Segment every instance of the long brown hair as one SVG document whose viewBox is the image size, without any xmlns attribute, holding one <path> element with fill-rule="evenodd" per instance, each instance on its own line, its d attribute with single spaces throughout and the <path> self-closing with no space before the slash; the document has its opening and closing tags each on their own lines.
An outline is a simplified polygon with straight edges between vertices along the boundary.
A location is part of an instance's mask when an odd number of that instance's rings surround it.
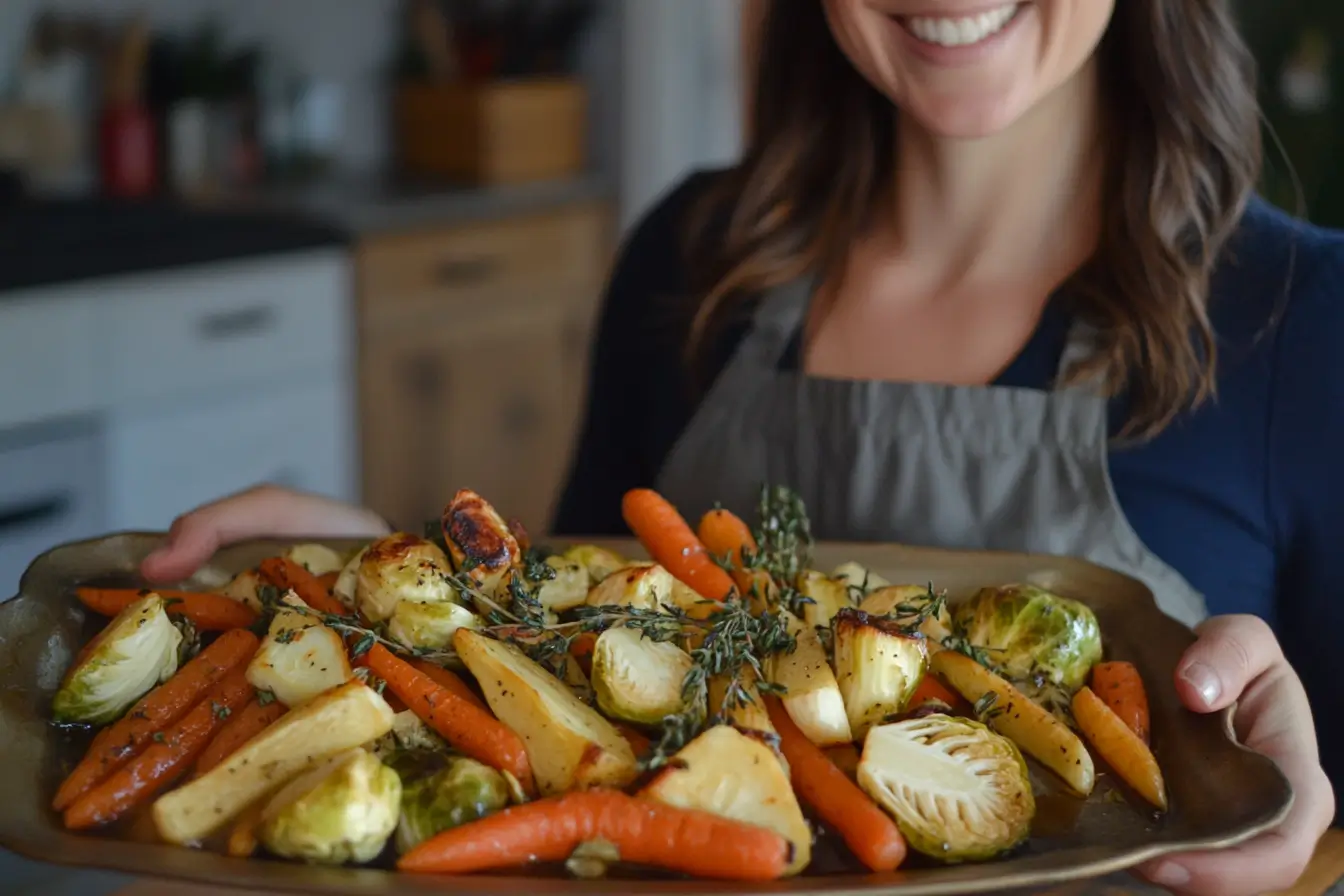
<svg viewBox="0 0 1344 896">
<path fill-rule="evenodd" d="M 1124 435 L 1146 437 L 1157 433 L 1182 411 L 1214 395 L 1217 352 L 1207 306 L 1210 274 L 1244 210 L 1260 173 L 1261 143 L 1253 59 L 1240 36 L 1226 0 L 1119 0 L 1098 57 L 1112 150 L 1103 196 L 1105 225 L 1096 255 L 1070 280 L 1067 291 L 1101 334 L 1097 353 L 1067 374 L 1066 383 L 1101 374 L 1111 395 L 1128 392 L 1130 415 Z M 831 35 L 821 0 L 770 0 L 763 23 L 743 163 L 723 177 L 702 210 L 724 222 L 695 247 L 692 268 L 706 277 L 690 335 L 690 358 L 702 355 L 720 323 L 745 310 L 765 289 L 810 272 L 833 274 L 865 227 L 892 174 L 897 109 L 850 64 Z"/>
</svg>

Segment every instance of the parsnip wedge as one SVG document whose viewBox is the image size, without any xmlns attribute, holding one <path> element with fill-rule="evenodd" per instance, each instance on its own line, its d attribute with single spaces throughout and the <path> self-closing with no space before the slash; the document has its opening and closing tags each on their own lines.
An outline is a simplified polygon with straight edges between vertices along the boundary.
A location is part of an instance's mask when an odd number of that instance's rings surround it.
<svg viewBox="0 0 1344 896">
<path fill-rule="evenodd" d="M 468 629 L 459 629 L 452 640 L 457 654 L 477 680 L 493 713 L 523 740 L 541 795 L 548 796 L 576 789 L 602 786 L 620 788 L 632 782 L 638 774 L 637 760 L 628 742 L 610 722 L 575 696 L 572 690 L 521 651 L 517 646 Z"/>
<path fill-rule="evenodd" d="M 989 693 L 995 694 L 985 720 L 990 727 L 1012 740 L 1024 751 L 1058 775 L 1077 795 L 1087 797 L 1095 785 L 1095 770 L 1091 756 L 1080 738 L 1049 712 L 1031 700 L 1004 679 L 963 654 L 950 650 L 941 650 L 930 659 L 932 670 L 972 704 L 977 704 Z"/>
<path fill-rule="evenodd" d="M 390 731 L 395 713 L 383 698 L 361 682 L 352 680 L 295 709 L 291 710 L 210 771 L 182 787 L 165 794 L 153 804 L 152 813 L 160 837 L 175 845 L 194 844 L 232 821 L 253 804 L 278 789 L 307 768 L 331 756 L 375 740 Z"/>
<path fill-rule="evenodd" d="M 781 653 L 772 657 L 768 671 L 772 681 L 787 689 L 781 700 L 787 713 L 808 739 L 822 748 L 852 742 L 854 738 L 841 692 L 821 641 L 815 629 L 805 625 L 795 617 L 789 617 L 789 627 L 797 645 L 791 653 Z"/>
<path fill-rule="evenodd" d="M 756 684 L 757 678 L 753 669 L 747 665 L 739 674 L 740 683 L 747 699 L 730 708 L 726 706 L 731 676 L 726 674 L 710 677 L 708 684 L 708 706 L 711 716 L 718 714 L 731 724 L 743 730 L 777 735 Z"/>
<path fill-rule="evenodd" d="M 812 835 L 793 790 L 788 773 L 771 748 L 759 738 L 729 726 L 716 726 L 705 731 L 676 754 L 673 764 L 659 774 L 639 795 L 676 807 L 704 811 L 726 818 L 770 829 L 787 839 L 794 847 L 794 860 L 785 874 L 794 875 L 807 868 L 811 857 Z"/>
</svg>

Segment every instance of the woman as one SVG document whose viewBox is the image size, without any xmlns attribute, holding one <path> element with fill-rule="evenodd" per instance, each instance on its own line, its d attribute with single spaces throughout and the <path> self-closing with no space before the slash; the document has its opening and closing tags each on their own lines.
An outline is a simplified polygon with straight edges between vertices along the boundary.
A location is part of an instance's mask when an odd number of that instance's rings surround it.
<svg viewBox="0 0 1344 896">
<path fill-rule="evenodd" d="M 1266 621 L 1274 623 L 1311 688 L 1326 747 L 1339 776 L 1341 688 L 1329 651 L 1344 620 L 1344 566 L 1329 539 L 1344 531 L 1344 477 L 1334 468 L 1344 437 L 1330 411 L 1344 406 L 1344 373 L 1333 361 L 1344 323 L 1333 289 L 1344 280 L 1344 241 L 1278 214 L 1250 196 L 1260 163 L 1252 67 L 1222 0 L 1048 0 L 993 6 L 993 0 L 777 0 L 764 19 L 749 151 L 737 170 L 689 178 L 635 229 L 612 282 L 594 355 L 589 416 L 555 528 L 562 533 L 621 532 L 619 497 L 629 487 L 654 484 L 692 516 L 717 501 L 746 512 L 760 480 L 791 484 L 807 500 L 818 536 L 1079 554 L 1143 578 L 1167 613 L 1192 624 L 1209 617 L 1175 675 L 1182 698 L 1199 713 L 1237 704 L 1243 741 L 1278 760 L 1298 792 L 1293 814 L 1281 829 L 1233 851 L 1172 857 L 1143 870 L 1166 888 L 1193 894 L 1254 894 L 1291 885 L 1335 811 L 1303 687 Z M 371 514 L 265 488 L 194 512 L 176 522 L 170 545 L 144 564 L 151 578 L 182 576 L 224 542 L 260 533 L 372 534 L 385 528 Z M 680 237 L 690 227 L 700 231 L 688 254 Z"/>
</svg>

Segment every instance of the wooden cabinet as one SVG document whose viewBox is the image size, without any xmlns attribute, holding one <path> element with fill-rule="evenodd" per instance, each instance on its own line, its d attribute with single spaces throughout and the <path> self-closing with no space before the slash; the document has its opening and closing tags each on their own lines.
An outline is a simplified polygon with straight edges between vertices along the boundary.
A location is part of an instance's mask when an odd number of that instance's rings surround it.
<svg viewBox="0 0 1344 896">
<path fill-rule="evenodd" d="M 361 335 L 361 413 L 364 502 L 401 527 L 417 531 L 423 521 L 435 518 L 457 488 L 472 488 L 486 497 L 506 516 L 519 518 L 533 533 L 544 533 L 566 472 L 581 416 L 589 336 L 611 255 L 610 216 L 604 205 L 587 205 L 476 226 L 382 237 L 360 249 Z"/>
</svg>

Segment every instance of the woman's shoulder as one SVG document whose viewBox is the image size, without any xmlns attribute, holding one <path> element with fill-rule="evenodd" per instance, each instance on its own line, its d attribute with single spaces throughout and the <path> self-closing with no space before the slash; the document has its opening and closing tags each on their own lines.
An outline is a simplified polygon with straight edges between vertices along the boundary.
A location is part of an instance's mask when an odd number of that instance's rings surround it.
<svg viewBox="0 0 1344 896">
<path fill-rule="evenodd" d="M 1212 285 L 1215 302 L 1230 293 L 1240 299 L 1236 305 L 1258 317 L 1266 313 L 1274 320 L 1285 314 L 1327 314 L 1344 306 L 1344 232 L 1310 223 L 1294 216 L 1257 196 L 1248 205 L 1215 273 Z"/>
<path fill-rule="evenodd" d="M 705 210 L 704 201 L 733 169 L 697 169 L 666 187 L 647 207 L 629 229 L 623 243 L 622 257 L 639 254 L 645 261 L 651 257 L 678 264 L 684 261 L 692 229 L 699 223 L 712 227 L 721 225 L 721 216 L 712 214 L 706 219 L 701 213 Z"/>
</svg>

